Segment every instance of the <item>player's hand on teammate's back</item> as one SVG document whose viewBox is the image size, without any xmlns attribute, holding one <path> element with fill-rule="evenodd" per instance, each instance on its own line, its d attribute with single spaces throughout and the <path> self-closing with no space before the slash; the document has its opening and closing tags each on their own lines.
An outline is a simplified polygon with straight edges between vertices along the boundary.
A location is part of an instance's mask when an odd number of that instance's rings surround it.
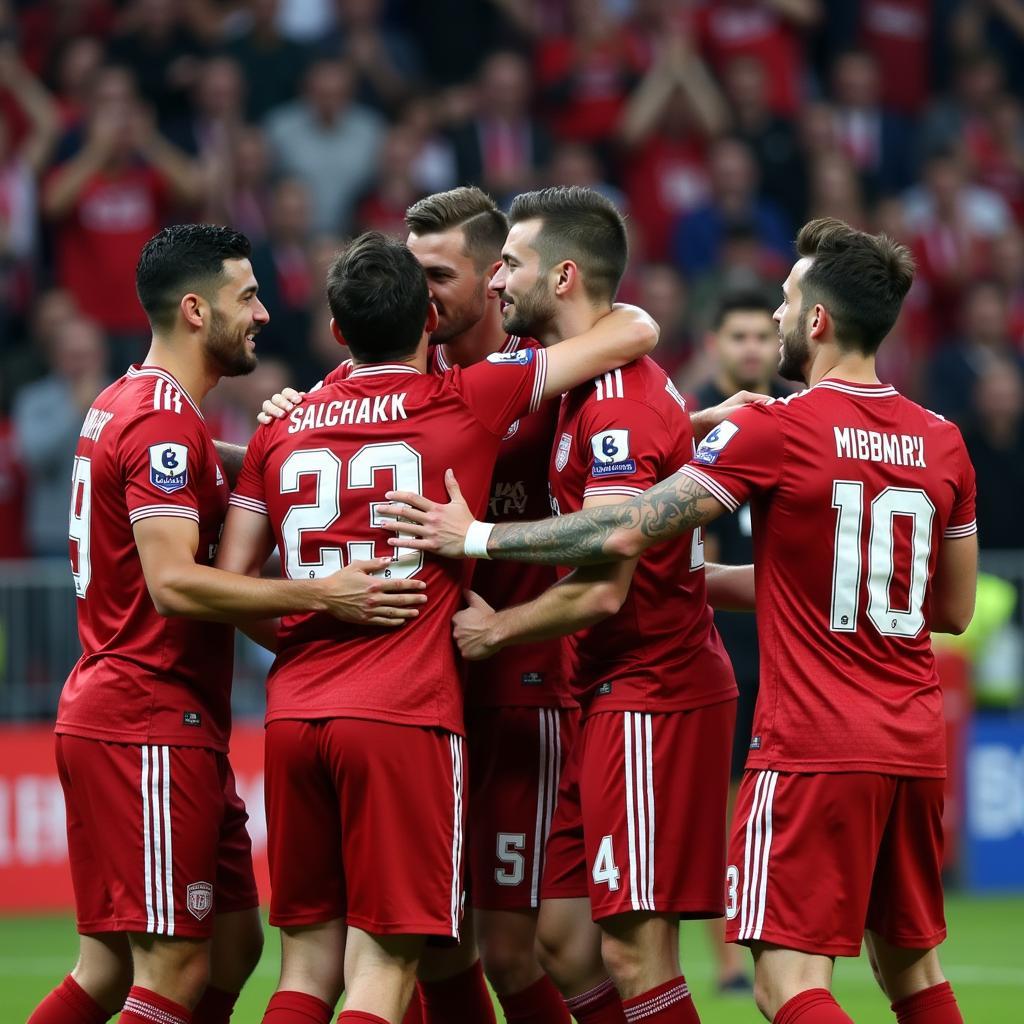
<svg viewBox="0 0 1024 1024">
<path fill-rule="evenodd" d="M 494 614 L 494 609 L 481 597 L 473 591 L 466 591 L 465 596 L 468 606 L 453 616 L 453 634 L 463 658 L 471 661 L 487 659 L 501 648 L 492 641 L 490 627 Z"/>
<path fill-rule="evenodd" d="M 272 423 L 277 419 L 281 419 L 304 400 L 306 393 L 297 391 L 287 386 L 281 393 L 276 393 L 270 398 L 264 401 L 260 412 L 257 417 L 260 424 L 267 425 Z"/>
<path fill-rule="evenodd" d="M 748 404 L 762 404 L 769 400 L 769 396 L 743 390 L 736 393 L 718 405 L 691 413 L 691 424 L 694 434 L 695 442 L 699 443 L 708 433 L 723 421 L 738 408 Z"/>
<path fill-rule="evenodd" d="M 451 500 L 448 504 L 439 504 L 413 492 L 390 491 L 385 494 L 390 504 L 380 506 L 379 515 L 399 517 L 380 521 L 380 525 L 401 535 L 388 540 L 395 547 L 419 549 L 454 559 L 465 558 L 464 547 L 466 534 L 474 518 L 463 497 L 453 471 L 449 468 L 445 474 L 445 485 Z"/>
<path fill-rule="evenodd" d="M 405 579 L 374 575 L 392 564 L 392 558 L 376 558 L 371 560 L 354 561 L 344 568 L 322 579 L 322 597 L 325 603 L 324 610 L 340 620 L 363 625 L 397 627 L 418 616 L 417 606 L 426 602 L 425 583 L 416 579 Z"/>
</svg>

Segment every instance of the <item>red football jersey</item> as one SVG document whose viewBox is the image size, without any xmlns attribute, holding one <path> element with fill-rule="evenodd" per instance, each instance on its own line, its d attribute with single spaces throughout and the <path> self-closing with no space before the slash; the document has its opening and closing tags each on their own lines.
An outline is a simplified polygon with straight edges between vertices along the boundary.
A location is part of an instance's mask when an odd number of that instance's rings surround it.
<svg viewBox="0 0 1024 1024">
<path fill-rule="evenodd" d="M 976 533 L 974 472 L 957 427 L 899 395 L 892 386 L 855 384 L 829 379 L 797 395 L 737 411 L 707 436 L 690 464 L 682 469 L 733 511 L 750 498 L 757 573 L 757 618 L 761 655 L 761 679 L 747 768 L 802 772 L 876 772 L 941 777 L 946 767 L 941 693 L 928 631 L 930 583 L 943 537 L 964 537 Z"/>
<path fill-rule="evenodd" d="M 501 441 L 512 422 L 539 407 L 547 364 L 543 348 L 494 355 L 467 370 L 456 368 L 440 376 L 422 374 L 407 365 L 369 365 L 351 369 L 345 379 L 317 390 L 294 412 L 257 433 L 249 446 L 232 503 L 269 516 L 288 577 L 315 577 L 332 573 L 348 562 L 394 551 L 385 542 L 391 533 L 377 525 L 377 509 L 389 489 L 411 490 L 445 502 L 444 469 L 454 467 L 471 510 L 480 518 L 485 512 L 489 483 Z M 473 566 L 434 558 L 406 549 L 386 574 L 421 577 L 426 583 L 428 600 L 415 621 L 396 630 L 343 623 L 326 614 L 304 614 L 283 619 L 278 654 L 268 678 L 267 720 L 357 717 L 463 732 L 461 675 L 451 631 L 451 618 L 459 606 Z"/>
<path fill-rule="evenodd" d="M 180 745 L 226 750 L 229 738 L 233 635 L 231 626 L 158 614 L 148 593 L 131 526 L 145 517 L 181 517 L 195 520 L 200 528 L 196 562 L 212 564 L 229 496 L 222 467 L 199 409 L 170 373 L 154 366 L 135 366 L 99 395 L 84 420 L 74 462 L 70 516 L 70 555 L 77 595 L 78 628 L 83 653 L 64 686 L 58 709 L 56 732 L 115 742 Z"/>
<path fill-rule="evenodd" d="M 639 559 L 625 603 L 617 614 L 571 637 L 574 690 L 586 713 L 614 710 L 658 712 L 696 708 L 735 697 L 738 693 L 730 662 L 714 626 L 712 609 L 707 604 L 702 541 L 698 530 L 677 543 L 654 546 Z M 647 357 L 577 388 L 563 396 L 549 476 L 555 514 L 578 511 L 590 495 L 635 495 L 675 472 L 693 456 L 693 434 L 684 401 L 661 368 Z"/>
<path fill-rule="evenodd" d="M 485 661 L 467 663 L 466 704 L 490 707 L 564 707 L 573 705 L 565 647 L 561 638 L 542 642 L 508 647 Z M 517 420 L 502 439 L 492 481 L 487 517 L 489 521 L 534 520 L 550 516 L 547 470 L 559 408 L 558 400 L 550 399 L 535 412 Z M 492 607 L 503 608 L 531 601 L 558 580 L 554 567 L 506 561 L 478 561 L 472 579 L 472 586 Z M 440 375 L 452 369 L 444 344 L 432 347 L 431 371 Z M 536 340 L 509 335 L 501 351 L 505 353 L 542 346 Z M 325 377 L 324 384 L 346 379 L 353 364 L 348 360 Z"/>
</svg>

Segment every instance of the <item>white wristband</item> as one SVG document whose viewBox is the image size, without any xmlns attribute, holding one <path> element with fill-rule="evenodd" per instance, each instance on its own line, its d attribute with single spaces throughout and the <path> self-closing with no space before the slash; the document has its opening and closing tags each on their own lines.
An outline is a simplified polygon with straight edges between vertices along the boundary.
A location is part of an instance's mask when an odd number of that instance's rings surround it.
<svg viewBox="0 0 1024 1024">
<path fill-rule="evenodd" d="M 487 544 L 495 524 L 474 520 L 468 528 L 464 541 L 464 554 L 470 558 L 490 559 L 487 550 Z"/>
</svg>

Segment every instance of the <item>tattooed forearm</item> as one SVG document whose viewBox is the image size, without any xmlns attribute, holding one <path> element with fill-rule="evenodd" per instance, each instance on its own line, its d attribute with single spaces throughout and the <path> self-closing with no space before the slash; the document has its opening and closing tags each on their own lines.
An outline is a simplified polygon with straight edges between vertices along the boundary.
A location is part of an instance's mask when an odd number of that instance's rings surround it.
<svg viewBox="0 0 1024 1024">
<path fill-rule="evenodd" d="M 492 530 L 487 549 L 494 558 L 562 565 L 585 565 L 634 557 L 650 546 L 703 525 L 722 513 L 725 508 L 701 486 L 686 476 L 677 473 L 626 503 L 599 507 L 543 521 L 499 524 Z"/>
</svg>

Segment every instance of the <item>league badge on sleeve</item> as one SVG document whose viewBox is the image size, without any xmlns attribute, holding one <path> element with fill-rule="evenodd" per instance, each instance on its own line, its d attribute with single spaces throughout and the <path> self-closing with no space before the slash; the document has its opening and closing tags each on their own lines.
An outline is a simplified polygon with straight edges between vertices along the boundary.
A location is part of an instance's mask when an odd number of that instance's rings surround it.
<svg viewBox="0 0 1024 1024">
<path fill-rule="evenodd" d="M 512 365 L 527 365 L 533 360 L 535 353 L 534 348 L 526 348 L 511 352 L 499 352 L 488 355 L 486 361 L 490 363 Z"/>
<path fill-rule="evenodd" d="M 188 484 L 188 474 L 187 465 L 188 449 L 185 445 L 169 442 L 149 446 L 150 464 L 150 480 L 153 485 L 168 494 L 181 490 Z"/>
<path fill-rule="evenodd" d="M 703 439 L 694 456 L 695 461 L 710 465 L 716 463 L 722 451 L 738 432 L 739 428 L 729 420 L 725 420 L 717 426 Z"/>
<path fill-rule="evenodd" d="M 593 462 L 591 468 L 591 476 L 597 478 L 615 475 L 625 475 L 635 473 L 637 468 L 635 460 L 630 457 L 628 429 L 608 429 L 592 436 L 590 442 L 593 455 Z"/>
</svg>

